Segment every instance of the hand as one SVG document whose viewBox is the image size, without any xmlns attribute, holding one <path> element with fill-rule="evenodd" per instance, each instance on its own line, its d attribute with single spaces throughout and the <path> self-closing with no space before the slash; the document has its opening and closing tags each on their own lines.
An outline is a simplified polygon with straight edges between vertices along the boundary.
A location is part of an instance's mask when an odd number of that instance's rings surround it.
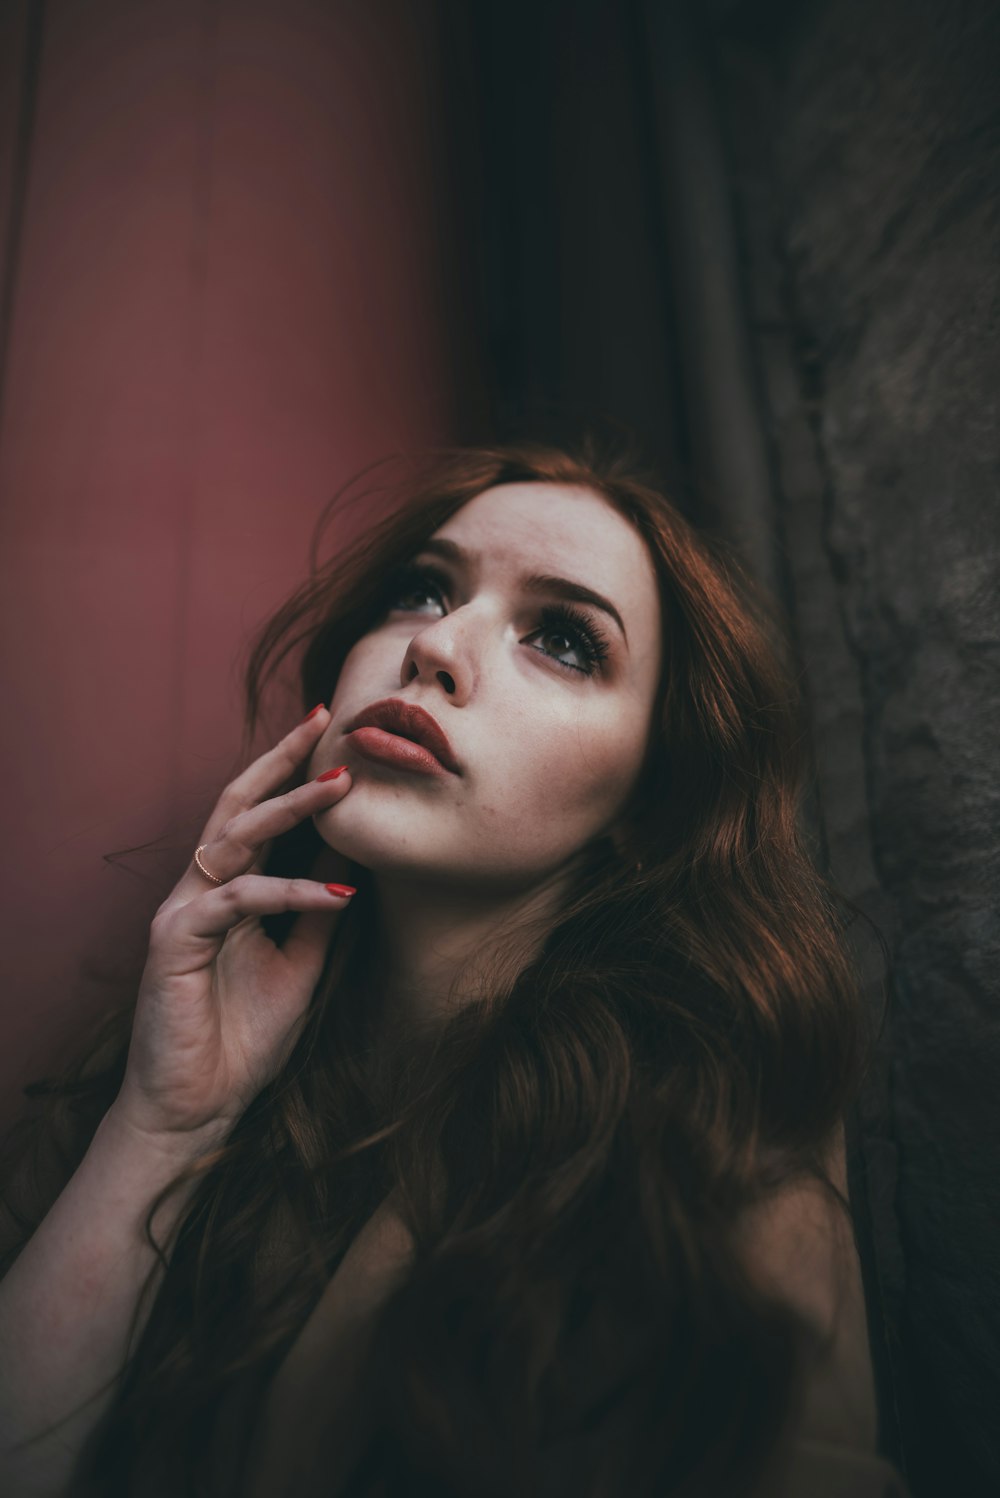
<svg viewBox="0 0 1000 1498">
<path fill-rule="evenodd" d="M 205 866 L 228 882 L 212 887 L 193 862 L 154 916 L 135 1014 L 124 1080 L 112 1110 L 137 1130 L 158 1140 L 223 1135 L 289 1057 L 300 1032 L 336 924 L 351 896 L 332 894 L 318 879 L 265 877 L 260 873 L 272 838 L 344 799 L 352 785 L 349 771 L 274 795 L 312 752 L 330 720 L 326 707 L 301 723 L 225 788 L 201 835 Z M 258 917 L 290 910 L 301 912 L 280 950 L 264 933 Z"/>
</svg>

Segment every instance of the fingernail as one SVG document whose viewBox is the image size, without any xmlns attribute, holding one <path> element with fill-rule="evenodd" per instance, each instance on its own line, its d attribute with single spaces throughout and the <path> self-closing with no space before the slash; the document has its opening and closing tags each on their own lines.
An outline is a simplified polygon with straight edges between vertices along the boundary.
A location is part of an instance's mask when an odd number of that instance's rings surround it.
<svg viewBox="0 0 1000 1498">
<path fill-rule="evenodd" d="M 356 892 L 356 888 L 342 884 L 334 883 L 325 884 L 325 889 L 333 895 L 342 897 L 351 896 Z"/>
<path fill-rule="evenodd" d="M 325 781 L 334 779 L 340 776 L 348 767 L 345 764 L 329 770 L 316 777 L 316 781 Z"/>
<path fill-rule="evenodd" d="M 313 718 L 321 711 L 325 704 L 320 703 L 311 710 L 302 721 L 303 723 L 309 721 Z"/>
</svg>

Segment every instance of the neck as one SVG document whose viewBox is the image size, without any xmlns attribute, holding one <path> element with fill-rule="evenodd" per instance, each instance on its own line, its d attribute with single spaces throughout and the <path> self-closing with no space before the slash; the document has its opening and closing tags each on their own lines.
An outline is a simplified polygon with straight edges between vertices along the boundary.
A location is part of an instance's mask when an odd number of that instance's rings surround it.
<svg viewBox="0 0 1000 1498">
<path fill-rule="evenodd" d="M 501 894 L 379 876 L 376 881 L 376 946 L 381 996 L 380 1044 L 403 1035 L 414 1026 L 445 1019 L 449 1013 L 489 991 L 495 983 L 507 983 L 539 951 L 557 904 L 561 886 L 556 882 Z"/>
</svg>

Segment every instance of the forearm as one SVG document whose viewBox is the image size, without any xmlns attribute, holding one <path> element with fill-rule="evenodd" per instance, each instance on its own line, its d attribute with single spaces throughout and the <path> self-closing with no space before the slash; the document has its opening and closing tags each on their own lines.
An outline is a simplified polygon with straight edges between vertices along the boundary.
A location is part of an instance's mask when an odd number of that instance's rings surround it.
<svg viewBox="0 0 1000 1498">
<path fill-rule="evenodd" d="M 180 1139 L 169 1144 L 145 1139 L 113 1107 L 101 1122 L 84 1159 L 0 1285 L 0 1488 L 14 1498 L 46 1498 L 63 1493 L 84 1441 L 111 1402 L 118 1376 L 130 1351 L 129 1336 L 140 1293 L 157 1260 L 143 1230 L 148 1211 L 159 1191 L 183 1168 L 218 1143 L 216 1138 Z M 156 1215 L 152 1228 L 161 1245 L 191 1196 L 187 1187 L 172 1195 Z M 21 1448 L 31 1438 L 82 1405 L 86 1406 L 52 1432 Z M 139 1332 L 153 1297 L 145 1298 Z"/>
</svg>

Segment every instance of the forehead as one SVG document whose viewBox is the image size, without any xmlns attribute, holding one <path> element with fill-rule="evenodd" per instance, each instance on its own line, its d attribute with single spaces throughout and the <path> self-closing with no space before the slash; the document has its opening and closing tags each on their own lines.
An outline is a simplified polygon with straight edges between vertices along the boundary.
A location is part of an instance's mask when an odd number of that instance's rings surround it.
<svg viewBox="0 0 1000 1498">
<path fill-rule="evenodd" d="M 525 482 L 495 486 L 476 496 L 434 533 L 480 555 L 484 566 L 565 576 L 612 596 L 623 610 L 634 594 L 657 600 L 655 571 L 645 544 L 630 522 L 593 490 L 560 484 Z"/>
</svg>

